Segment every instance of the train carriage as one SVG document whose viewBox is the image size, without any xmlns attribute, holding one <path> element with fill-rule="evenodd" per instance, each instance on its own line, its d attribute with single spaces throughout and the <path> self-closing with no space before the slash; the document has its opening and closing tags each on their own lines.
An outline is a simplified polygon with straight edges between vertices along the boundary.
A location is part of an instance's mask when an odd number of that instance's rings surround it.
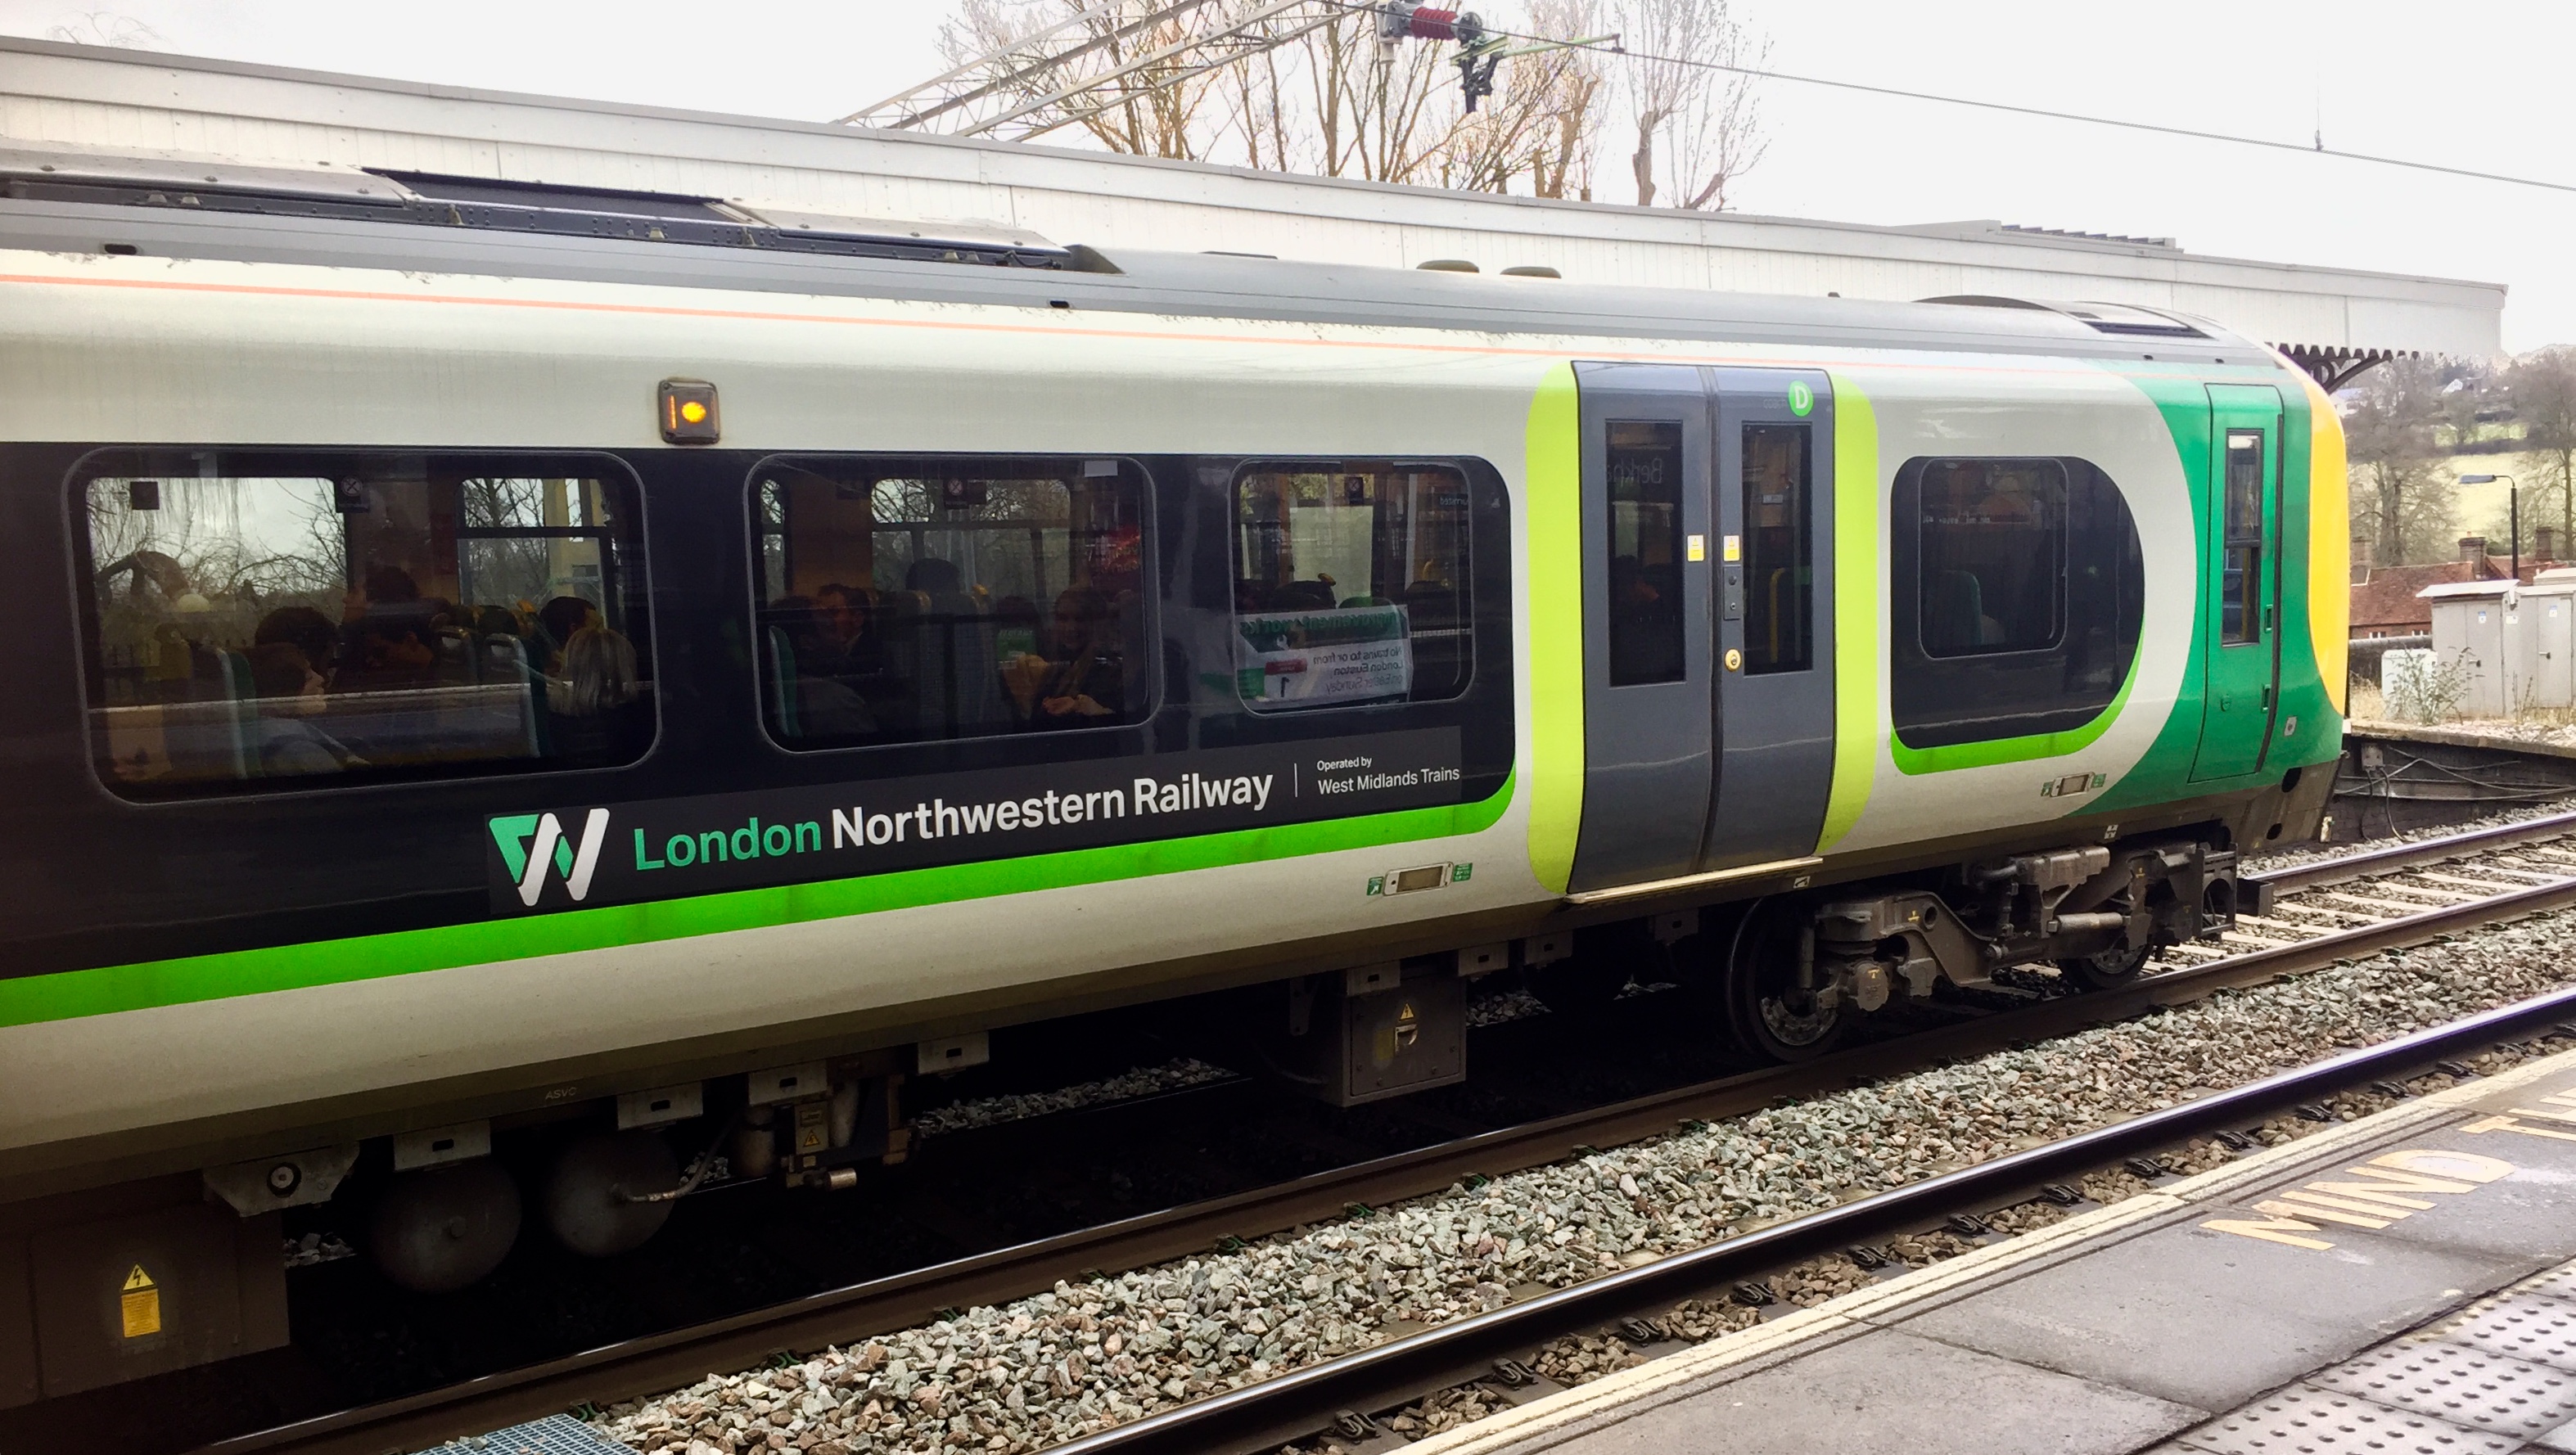
<svg viewBox="0 0 2576 1455">
<path fill-rule="evenodd" d="M 2031 962 L 2094 985 L 2233 920 L 2236 853 L 2314 830 L 2339 746 L 2345 567 L 2341 438 L 2331 406 L 2297 368 L 2203 320 L 2138 309 L 1972 297 L 1897 304 L 1582 287 L 1562 281 L 1057 247 L 1029 237 L 764 215 L 753 205 L 413 176 L 168 178 L 144 161 L 0 156 L 0 508 L 14 690 L 0 697 L 12 789 L 0 816 L 0 1258 L 39 1266 L 21 1308 L 0 1291 L 0 1403 L 85 1389 L 283 1341 L 275 1218 L 370 1168 L 388 1273 L 439 1288 L 490 1268 L 509 1241 L 441 1236 L 458 1207 L 493 1223 L 492 1138 L 587 1126 L 629 1149 L 731 1116 L 756 1171 L 827 1187 L 902 1156 L 904 1078 L 978 1058 L 984 1032 L 1088 1009 L 1220 992 L 1337 1101 L 1398 1094 L 1462 1077 L 1464 978 L 1508 972 L 1563 1003 L 1615 991 L 1634 946 L 1663 945 L 1714 987 L 1708 1029 L 1778 1058 L 1817 1054 L 1870 1009 Z M 551 1223 L 602 1252 L 652 1228 L 620 1194 Z M 154 1329 L 129 1331 L 117 1279 L 163 1267 Z M 678 1176 L 668 1150 L 610 1154 L 601 1187 Z"/>
</svg>

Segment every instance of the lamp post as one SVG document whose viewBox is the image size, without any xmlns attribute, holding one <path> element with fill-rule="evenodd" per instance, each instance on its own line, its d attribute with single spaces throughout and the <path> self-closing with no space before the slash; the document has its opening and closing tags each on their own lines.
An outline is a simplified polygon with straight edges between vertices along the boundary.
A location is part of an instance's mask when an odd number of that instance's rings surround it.
<svg viewBox="0 0 2576 1455">
<path fill-rule="evenodd" d="M 2514 582 L 2519 585 L 2519 527 L 2518 484 L 2511 475 L 2489 474 L 2471 474 L 2458 477 L 2458 484 L 2479 484 L 2494 483 L 2500 480 L 2508 484 L 2509 492 L 2511 542 L 2511 575 Z"/>
</svg>

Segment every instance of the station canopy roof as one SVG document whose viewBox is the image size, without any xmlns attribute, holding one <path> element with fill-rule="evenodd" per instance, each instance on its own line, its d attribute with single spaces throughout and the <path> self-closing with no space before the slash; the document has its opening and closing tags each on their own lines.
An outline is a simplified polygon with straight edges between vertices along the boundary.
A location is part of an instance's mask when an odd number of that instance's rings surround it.
<svg viewBox="0 0 2576 1455">
<path fill-rule="evenodd" d="M 2330 384 L 2395 355 L 2500 353 L 2503 285 L 2193 254 L 2167 240 L 1973 220 L 1895 227 L 1540 199 L 1294 175 L 1078 150 L 485 91 L 0 37 L 0 151 L 163 154 L 174 169 L 218 165 L 354 203 L 371 186 L 386 200 L 489 181 L 477 205 L 525 203 L 512 185 L 703 200 L 703 227 L 760 227 L 809 247 L 841 250 L 928 240 L 1017 260 L 1126 247 L 1413 267 L 1435 260 L 1544 272 L 1580 282 L 2048 308 L 2108 332 L 2168 333 L 2198 317 L 2274 346 Z"/>
</svg>

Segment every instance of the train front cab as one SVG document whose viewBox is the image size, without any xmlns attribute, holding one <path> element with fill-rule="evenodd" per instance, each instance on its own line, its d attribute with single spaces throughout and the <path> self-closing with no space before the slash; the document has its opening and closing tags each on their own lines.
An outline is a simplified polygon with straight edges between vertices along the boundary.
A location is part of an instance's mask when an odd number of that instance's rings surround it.
<svg viewBox="0 0 2576 1455">
<path fill-rule="evenodd" d="M 2158 945 L 2218 932 L 2234 919 L 2238 847 L 2312 828 L 2327 787 L 2307 760 L 2333 752 L 2335 712 L 2291 603 L 2308 600 L 2307 528 L 2308 423 L 2274 384 L 2157 381 L 2146 390 L 2163 416 L 2188 502 L 2188 546 L 2156 559 L 2193 575 L 2149 622 L 2138 512 L 2156 511 L 2079 454 L 2002 453 L 1894 460 L 1881 476 L 1865 398 L 1852 398 L 1862 447 L 1837 460 L 1835 379 L 1822 370 L 1579 363 L 1582 799 L 1566 894 L 1603 962 L 1650 941 L 1679 948 L 1676 964 L 1717 984 L 1737 1037 L 1767 1056 L 1819 1054 L 1852 1013 L 1949 982 L 1980 985 L 2003 963 L 2054 962 L 2083 987 L 2125 981 Z M 1928 798 L 1960 797 L 1945 770 L 2028 760 L 2029 802 L 1962 812 L 1958 832 L 1914 835 L 1904 849 L 1825 858 L 1857 815 L 1883 754 Z M 2084 752 L 2124 711 L 2166 716 L 2128 761 Z M 2169 659 L 2178 682 L 2138 693 L 2142 638 L 2176 630 L 2183 610 L 2191 624 Z M 1882 560 L 1876 511 L 1890 517 Z"/>
</svg>

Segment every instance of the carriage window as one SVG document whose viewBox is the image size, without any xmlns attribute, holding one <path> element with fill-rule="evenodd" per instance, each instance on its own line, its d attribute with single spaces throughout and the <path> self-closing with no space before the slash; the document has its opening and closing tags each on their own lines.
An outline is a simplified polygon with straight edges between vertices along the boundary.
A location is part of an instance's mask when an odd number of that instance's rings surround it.
<svg viewBox="0 0 2576 1455">
<path fill-rule="evenodd" d="M 103 777 L 121 792 L 146 797 L 224 787 L 300 787 L 516 769 L 613 766 L 638 758 L 654 735 L 654 712 L 632 485 L 618 467 L 587 459 L 154 450 L 96 457 L 74 487 L 87 519 L 93 720 Z"/>
<path fill-rule="evenodd" d="M 1920 483 L 1918 623 L 1922 650 L 1933 658 L 1990 655 L 2048 649 L 2060 640 L 2064 611 L 2066 489 L 2064 469 L 2055 459 L 2026 460 L 1934 460 L 1921 467 Z"/>
<path fill-rule="evenodd" d="M 1472 674 L 1468 486 L 1454 467 L 1350 461 L 1335 463 L 1259 464 L 1239 472 L 1236 482 L 1235 580 L 1238 690 L 1244 701 L 1261 710 L 1446 699 L 1463 692 Z"/>
<path fill-rule="evenodd" d="M 1607 634 L 1611 685 L 1630 685 L 1683 680 L 1685 675 L 1681 536 L 1683 476 L 1681 426 L 1672 422 L 1610 422 L 1607 426 L 1609 537 Z"/>
<path fill-rule="evenodd" d="M 2116 700 L 2137 659 L 2144 612 L 2142 545 L 2120 487 L 2093 463 L 2072 456 L 2037 459 L 1912 458 L 1898 467 L 1891 488 L 1890 583 L 1889 717 L 1901 743 L 1912 750 L 1991 742 L 2079 728 Z"/>
<path fill-rule="evenodd" d="M 1150 711 L 1153 680 L 1144 556 L 1145 487 L 1140 467 L 1115 459 L 784 457 L 764 462 L 753 474 L 752 505 L 761 569 L 758 654 L 765 716 L 776 739 L 795 748 L 821 748 L 1098 727 L 1140 721 Z"/>
</svg>

